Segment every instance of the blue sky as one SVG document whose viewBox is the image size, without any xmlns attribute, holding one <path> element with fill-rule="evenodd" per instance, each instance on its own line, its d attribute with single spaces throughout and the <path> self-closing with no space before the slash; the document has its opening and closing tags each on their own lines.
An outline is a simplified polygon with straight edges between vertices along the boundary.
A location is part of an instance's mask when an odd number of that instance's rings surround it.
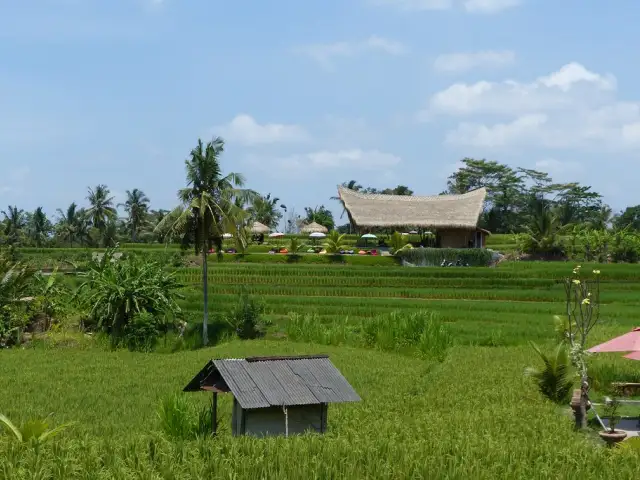
<svg viewBox="0 0 640 480">
<path fill-rule="evenodd" d="M 184 159 L 199 137 L 223 136 L 228 144 L 222 162 L 224 170 L 244 172 L 250 188 L 273 194 L 298 211 L 323 203 L 339 214 L 340 208 L 330 199 L 338 183 L 352 179 L 378 188 L 406 184 L 419 194 L 439 194 L 461 157 L 483 158 L 549 171 L 557 181 L 577 180 L 594 186 L 616 210 L 639 203 L 636 169 L 640 166 L 640 65 L 630 54 L 639 41 L 640 2 L 619 0 L 614 9 L 601 2 L 534 0 L 332 0 L 295 2 L 280 0 L 30 0 L 26 1 L 0 0 L 0 207 L 10 204 L 29 210 L 41 205 L 50 214 L 74 201 L 84 205 L 87 187 L 106 183 L 120 201 L 126 189 L 140 188 L 148 194 L 154 208 L 172 208 L 184 179 Z"/>
</svg>

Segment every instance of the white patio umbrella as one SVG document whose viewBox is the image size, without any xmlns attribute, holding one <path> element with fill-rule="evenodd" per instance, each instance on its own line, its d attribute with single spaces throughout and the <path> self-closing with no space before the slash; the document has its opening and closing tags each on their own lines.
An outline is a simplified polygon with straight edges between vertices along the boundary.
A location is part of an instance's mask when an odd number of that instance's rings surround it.
<svg viewBox="0 0 640 480">
<path fill-rule="evenodd" d="M 369 233 L 362 235 L 361 238 L 365 239 L 365 246 L 369 245 L 368 244 L 368 239 L 377 239 L 377 236 L 373 234 Z"/>
<path fill-rule="evenodd" d="M 312 232 L 311 234 L 310 232 L 309 238 L 313 239 L 315 245 L 316 240 L 320 238 L 325 238 L 326 236 L 326 234 L 321 232 Z"/>
<path fill-rule="evenodd" d="M 268 237 L 273 238 L 278 238 L 283 237 L 286 235 L 283 233 L 279 232 L 275 232 L 268 235 L 270 236 Z"/>
</svg>

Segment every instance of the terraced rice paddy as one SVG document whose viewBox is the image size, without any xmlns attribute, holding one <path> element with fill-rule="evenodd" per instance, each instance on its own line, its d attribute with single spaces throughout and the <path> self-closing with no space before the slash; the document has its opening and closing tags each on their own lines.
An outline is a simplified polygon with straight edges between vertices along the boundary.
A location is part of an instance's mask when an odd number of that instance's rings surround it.
<svg viewBox="0 0 640 480">
<path fill-rule="evenodd" d="M 461 342 L 482 345 L 503 345 L 523 343 L 529 340 L 540 341 L 552 338 L 551 317 L 564 312 L 564 290 L 562 279 L 571 273 L 573 263 L 506 263 L 494 268 L 437 267 L 429 268 L 336 266 L 326 265 L 245 265 L 213 262 L 210 266 L 209 282 L 210 308 L 224 310 L 237 300 L 237 294 L 243 290 L 262 299 L 268 315 L 277 322 L 283 322 L 290 313 L 315 313 L 321 321 L 332 321 L 338 316 L 345 318 L 369 317 L 400 309 L 405 311 L 434 310 L 446 322 Z M 589 272 L 596 268 L 601 270 L 602 315 L 623 329 L 640 323 L 640 267 L 633 265 L 585 265 L 582 270 Z M 182 306 L 195 317 L 202 311 L 201 274 L 200 269 L 182 269 L 179 274 L 181 281 L 188 286 Z"/>
<path fill-rule="evenodd" d="M 152 478 L 283 478 L 386 478 L 517 479 L 637 477 L 638 453 L 629 448 L 606 450 L 596 436 L 574 432 L 568 414 L 543 398 L 532 381 L 522 376 L 525 368 L 540 362 L 527 342 L 538 341 L 546 351 L 553 346 L 552 316 L 564 312 L 563 278 L 571 273 L 573 263 L 504 263 L 495 268 L 422 268 L 340 265 L 246 264 L 210 261 L 210 310 L 223 312 L 236 303 L 243 288 L 264 302 L 275 331 L 290 332 L 289 313 L 314 314 L 304 319 L 321 323 L 316 331 L 338 332 L 350 323 L 364 325 L 370 318 L 395 311 L 431 311 L 443 321 L 453 340 L 443 359 L 421 357 L 414 354 L 333 342 L 322 343 L 313 332 L 297 339 L 235 341 L 204 349 L 167 354 L 104 351 L 97 343 L 85 347 L 14 349 L 0 353 L 7 381 L 0 391 L 0 408 L 17 422 L 53 414 L 54 423 L 77 422 L 57 440 L 38 450 L 25 448 L 0 435 L 0 478 Z M 162 399 L 175 394 L 210 357 L 328 353 L 364 400 L 356 404 L 331 406 L 328 434 L 286 438 L 231 438 L 229 426 L 232 398 L 222 395 L 219 407 L 221 422 L 218 438 L 176 439 L 163 434 L 156 411 Z M 596 343 L 640 324 L 640 268 L 636 265 L 583 265 L 583 271 L 601 270 L 602 314 L 608 321 L 590 339 Z M 597 402 L 612 381 L 639 380 L 635 363 L 615 355 L 593 358 L 594 394 Z M 194 323 L 202 320 L 201 270 L 180 268 L 176 273 L 184 284 L 182 306 Z M 209 394 L 186 394 L 194 407 L 205 407 L 210 400 Z"/>
</svg>

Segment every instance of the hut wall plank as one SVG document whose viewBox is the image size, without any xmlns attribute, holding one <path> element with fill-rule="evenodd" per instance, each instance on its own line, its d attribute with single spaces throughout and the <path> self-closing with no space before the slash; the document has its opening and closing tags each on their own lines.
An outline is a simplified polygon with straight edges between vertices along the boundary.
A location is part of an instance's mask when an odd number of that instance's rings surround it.
<svg viewBox="0 0 640 480">
<path fill-rule="evenodd" d="M 245 412 L 245 434 L 258 437 L 285 434 L 285 415 L 281 407 L 266 408 L 247 410 Z M 302 434 L 309 431 L 321 433 L 322 429 L 322 409 L 317 405 L 292 406 L 288 408 L 288 419 L 289 435 Z"/>
</svg>

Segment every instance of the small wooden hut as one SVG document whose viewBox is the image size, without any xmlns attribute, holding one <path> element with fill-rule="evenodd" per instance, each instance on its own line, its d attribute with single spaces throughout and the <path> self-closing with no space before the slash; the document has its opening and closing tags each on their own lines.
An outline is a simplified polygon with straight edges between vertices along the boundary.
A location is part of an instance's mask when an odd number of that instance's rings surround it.
<svg viewBox="0 0 640 480">
<path fill-rule="evenodd" d="M 304 233 L 308 234 L 315 233 L 322 233 L 326 234 L 328 233 L 328 229 L 326 227 L 315 222 L 308 223 L 310 224 L 305 225 L 301 228 L 301 232 Z"/>
<path fill-rule="evenodd" d="M 213 392 L 212 407 L 212 432 L 216 434 L 217 416 L 217 393 L 231 392 L 234 397 L 232 415 L 232 432 L 234 436 L 242 435 L 263 436 L 298 434 L 310 431 L 325 433 L 327 426 L 328 403 L 333 403 L 361 401 L 359 396 L 326 355 L 301 356 L 257 357 L 241 359 L 216 359 L 209 361 L 184 389 L 185 392 L 206 390 Z"/>
<path fill-rule="evenodd" d="M 486 244 L 485 237 L 491 233 L 478 227 L 478 221 L 483 208 L 487 192 L 484 187 L 464 194 L 454 195 L 416 196 L 373 194 L 366 194 L 339 186 L 338 193 L 351 222 L 357 228 L 415 228 L 428 229 L 436 232 L 436 245 L 443 248 L 483 248 Z"/>
</svg>

